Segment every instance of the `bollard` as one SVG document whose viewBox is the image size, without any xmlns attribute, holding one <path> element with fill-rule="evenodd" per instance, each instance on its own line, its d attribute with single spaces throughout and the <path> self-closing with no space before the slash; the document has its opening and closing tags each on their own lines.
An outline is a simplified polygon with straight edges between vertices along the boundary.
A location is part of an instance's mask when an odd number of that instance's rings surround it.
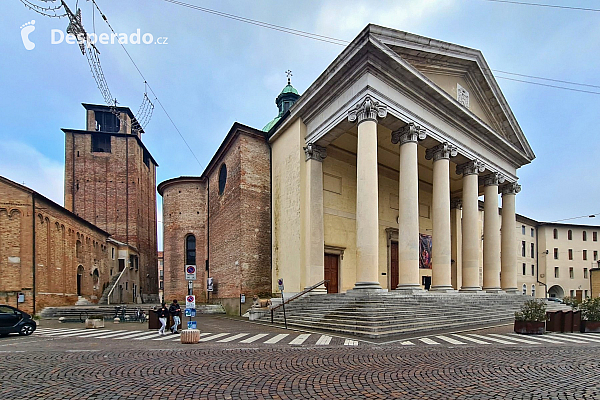
<svg viewBox="0 0 600 400">
<path fill-rule="evenodd" d="M 200 330 L 196 329 L 187 329 L 181 331 L 180 338 L 182 344 L 195 344 L 199 342 L 200 338 Z"/>
</svg>

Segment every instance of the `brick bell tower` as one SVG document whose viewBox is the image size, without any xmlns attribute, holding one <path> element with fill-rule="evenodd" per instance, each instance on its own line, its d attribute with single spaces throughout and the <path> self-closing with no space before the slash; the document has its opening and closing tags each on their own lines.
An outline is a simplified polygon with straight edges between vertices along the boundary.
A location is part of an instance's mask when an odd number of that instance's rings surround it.
<svg viewBox="0 0 600 400">
<path fill-rule="evenodd" d="M 143 130 L 129 108 L 87 104 L 82 104 L 86 111 L 86 130 L 62 129 L 65 134 L 65 174 L 64 207 L 111 234 L 111 238 L 123 244 L 118 253 L 120 271 L 128 267 L 137 277 L 136 301 L 153 302 L 158 301 L 156 187 L 156 169 L 158 165 L 142 141 Z"/>
</svg>

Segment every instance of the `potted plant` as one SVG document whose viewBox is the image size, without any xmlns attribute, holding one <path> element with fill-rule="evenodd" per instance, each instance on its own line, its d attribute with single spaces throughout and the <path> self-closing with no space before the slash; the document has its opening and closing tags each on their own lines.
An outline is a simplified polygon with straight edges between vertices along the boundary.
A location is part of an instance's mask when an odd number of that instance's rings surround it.
<svg viewBox="0 0 600 400">
<path fill-rule="evenodd" d="M 102 315 L 91 315 L 86 318 L 85 323 L 85 328 L 88 329 L 104 328 L 104 316 Z"/>
<path fill-rule="evenodd" d="M 544 302 L 531 299 L 525 302 L 519 311 L 515 313 L 514 332 L 521 334 L 544 334 L 545 330 L 546 314 L 546 306 Z"/>
<path fill-rule="evenodd" d="M 579 305 L 579 309 L 581 310 L 582 314 L 581 332 L 589 332 L 600 333 L 600 296 L 595 298 L 589 298 L 585 300 Z"/>
</svg>

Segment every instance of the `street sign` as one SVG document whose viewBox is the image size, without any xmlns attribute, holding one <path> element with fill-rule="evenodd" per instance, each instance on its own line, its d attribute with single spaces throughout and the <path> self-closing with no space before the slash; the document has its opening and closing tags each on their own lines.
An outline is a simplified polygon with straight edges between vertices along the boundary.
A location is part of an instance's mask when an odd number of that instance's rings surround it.
<svg viewBox="0 0 600 400">
<path fill-rule="evenodd" d="M 191 289 L 189 290 L 193 289 L 193 281 L 188 281 L 188 289 Z"/>
<path fill-rule="evenodd" d="M 284 289 L 284 283 L 282 278 L 279 278 L 278 281 L 278 286 L 280 291 L 283 291 Z"/>
<path fill-rule="evenodd" d="M 25 295 L 22 293 L 18 293 L 18 299 L 17 297 L 18 303 L 24 303 L 25 301 Z"/>
<path fill-rule="evenodd" d="M 195 317 L 196 315 L 196 309 L 188 308 L 186 308 L 185 311 L 185 316 L 188 317 Z"/>
<path fill-rule="evenodd" d="M 193 295 L 190 295 L 186 296 L 186 309 L 195 309 L 196 307 L 195 300 L 195 296 Z"/>
<path fill-rule="evenodd" d="M 194 265 L 187 265 L 185 266 L 186 280 L 191 281 L 196 280 L 196 266 Z"/>
<path fill-rule="evenodd" d="M 213 290 L 213 279 L 214 278 L 211 277 L 207 278 L 207 290 L 208 292 L 212 292 Z"/>
<path fill-rule="evenodd" d="M 240 302 L 243 304 L 245 304 L 246 300 L 246 298 L 245 294 L 241 294 L 240 297 Z"/>
<path fill-rule="evenodd" d="M 197 322 L 195 321 L 188 321 L 187 324 L 187 328 L 190 329 L 197 329 Z"/>
</svg>

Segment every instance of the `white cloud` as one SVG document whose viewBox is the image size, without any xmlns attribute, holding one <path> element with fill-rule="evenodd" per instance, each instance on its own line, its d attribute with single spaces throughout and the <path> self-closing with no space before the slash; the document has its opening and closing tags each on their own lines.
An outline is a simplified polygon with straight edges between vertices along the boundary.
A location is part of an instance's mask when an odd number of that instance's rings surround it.
<svg viewBox="0 0 600 400">
<path fill-rule="evenodd" d="M 49 198 L 57 203 L 62 205 L 64 200 L 64 166 L 62 162 L 58 162 L 47 157 L 35 148 L 22 142 L 7 140 L 9 141 L 0 141 L 0 153 L 2 156 L 0 159 L 0 175 L 32 189 Z"/>
</svg>

